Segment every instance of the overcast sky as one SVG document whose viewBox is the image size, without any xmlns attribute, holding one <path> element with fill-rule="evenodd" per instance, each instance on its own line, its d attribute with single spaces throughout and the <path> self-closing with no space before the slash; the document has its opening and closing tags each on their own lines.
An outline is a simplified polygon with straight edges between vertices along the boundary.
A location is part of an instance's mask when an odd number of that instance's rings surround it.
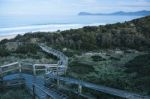
<svg viewBox="0 0 150 99">
<path fill-rule="evenodd" d="M 118 11 L 131 11 L 146 10 L 150 10 L 150 0 L 0 0 L 0 16 L 8 16 L 12 15 L 17 16 L 23 15 L 24 16 L 45 15 L 75 15 L 80 12 L 86 11 L 87 12 L 101 12 L 106 13 Z"/>
</svg>

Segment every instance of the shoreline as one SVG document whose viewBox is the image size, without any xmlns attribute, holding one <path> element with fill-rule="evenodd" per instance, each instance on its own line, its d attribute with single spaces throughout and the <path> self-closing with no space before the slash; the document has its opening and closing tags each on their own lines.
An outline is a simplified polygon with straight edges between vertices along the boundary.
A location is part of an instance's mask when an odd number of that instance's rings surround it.
<svg viewBox="0 0 150 99">
<path fill-rule="evenodd" d="M 21 35 L 26 33 L 33 32 L 31 33 L 38 32 L 56 32 L 58 30 L 62 31 L 66 30 L 75 29 L 81 28 L 85 26 L 93 26 L 104 25 L 104 22 L 103 24 L 101 23 L 94 23 L 92 24 L 57 24 L 41 25 L 34 25 L 28 26 L 12 27 L 4 28 L 0 28 L 0 34 L 3 34 L 1 35 L 0 36 L 0 41 L 2 41 L 4 39 L 10 39 L 14 38 L 19 34 Z"/>
<path fill-rule="evenodd" d="M 0 34 L 0 41 L 4 40 L 5 39 L 11 39 L 15 38 L 18 34 L 14 34 L 10 35 L 3 35 L 1 36 Z"/>
</svg>

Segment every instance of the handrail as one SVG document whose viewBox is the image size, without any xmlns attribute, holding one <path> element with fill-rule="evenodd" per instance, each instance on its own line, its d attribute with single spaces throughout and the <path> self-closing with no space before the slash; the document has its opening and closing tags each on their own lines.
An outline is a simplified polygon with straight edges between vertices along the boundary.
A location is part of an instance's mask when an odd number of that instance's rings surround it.
<svg viewBox="0 0 150 99">
<path fill-rule="evenodd" d="M 39 66 L 43 66 L 47 67 L 52 66 L 57 66 L 59 64 L 35 64 L 33 65 Z"/>
<path fill-rule="evenodd" d="M 5 65 L 1 66 L 0 68 L 8 67 L 14 65 L 16 65 L 20 62 L 15 62 Z"/>
<path fill-rule="evenodd" d="M 68 59 L 63 53 L 53 49 L 45 46 L 46 47 L 40 46 L 41 47 L 43 51 L 50 53 L 54 55 L 60 59 L 60 61 L 58 61 L 58 64 L 32 64 L 28 63 L 21 61 L 23 62 L 16 62 L 6 65 L 0 67 L 0 75 L 5 72 L 5 73 L 18 69 L 20 73 L 21 72 L 23 71 L 21 70 L 25 68 L 22 68 L 23 63 L 24 64 L 31 65 L 32 67 L 33 74 L 36 75 L 36 70 L 45 70 L 45 74 L 47 74 L 48 68 L 57 68 L 57 73 L 58 74 L 59 74 L 58 71 L 59 71 L 58 69 L 61 68 L 68 69 L 66 68 L 68 65 Z M 54 98 L 52 94 L 47 91 L 39 86 L 35 85 L 33 86 L 35 86 L 40 90 L 47 94 L 48 96 Z M 18 64 L 17 68 L 15 68 L 8 70 L 4 71 L 3 68 L 10 67 L 14 65 L 17 65 Z M 42 66 L 46 67 L 44 68 L 46 69 L 36 69 L 36 65 L 37 67 Z"/>
<path fill-rule="evenodd" d="M 39 45 L 42 49 L 43 51 L 47 52 L 56 56 L 61 60 L 56 64 L 34 64 L 23 62 L 24 61 L 11 63 L 7 65 L 5 65 L 0 67 L 0 75 L 2 72 L 6 72 L 2 70 L 4 69 L 2 68 L 8 67 L 12 67 L 10 66 L 17 65 L 18 63 L 18 68 L 15 68 L 11 70 L 5 71 L 8 72 L 18 69 L 21 71 L 22 67 L 21 68 L 19 64 L 24 64 L 31 65 L 33 69 L 34 74 L 36 74 L 36 70 L 39 70 L 35 68 L 37 67 L 35 66 L 45 66 L 45 70 L 46 72 L 48 68 L 59 68 L 57 69 L 62 68 L 64 68 L 64 72 L 66 72 L 68 64 L 68 57 L 66 56 L 61 52 L 54 49 L 48 47 L 42 44 L 39 44 Z M 61 73 L 59 74 L 62 74 L 62 70 Z M 58 71 L 59 73 L 59 70 Z M 46 73 L 47 75 L 47 72 Z"/>
<path fill-rule="evenodd" d="M 68 66 L 68 57 L 66 56 L 61 52 L 54 49 L 48 47 L 43 44 L 39 44 L 40 48 L 42 48 L 42 50 L 48 53 L 52 54 L 56 56 L 60 59 L 60 62 L 61 60 L 66 67 Z"/>
<path fill-rule="evenodd" d="M 71 78 L 56 76 L 49 75 L 45 76 L 50 78 L 46 78 L 48 79 L 51 78 L 57 80 L 59 79 L 61 81 L 67 82 L 67 83 L 79 85 L 79 86 L 88 88 L 94 90 L 105 93 L 116 96 L 129 99 L 150 99 L 150 98 L 149 96 L 145 96 L 130 92 L 129 92 L 122 90 L 117 89 L 104 86 L 100 85 L 98 85 L 91 83 L 75 79 Z"/>
<path fill-rule="evenodd" d="M 50 54 L 52 54 L 60 59 L 58 62 L 58 64 L 57 68 L 58 70 L 57 71 L 57 72 L 60 70 L 58 68 L 61 67 L 65 68 L 64 69 L 64 73 L 65 73 L 68 67 L 68 57 L 66 56 L 61 52 L 46 46 L 43 44 L 39 44 L 39 47 L 44 51 Z M 56 73 L 58 74 L 60 73 L 58 73 Z"/>
<path fill-rule="evenodd" d="M 19 64 L 19 62 L 14 62 L 9 64 L 1 66 L 0 67 L 0 75 L 1 75 L 5 73 L 10 72 L 16 70 L 20 70 L 21 68 Z M 18 66 L 14 66 L 15 65 L 19 65 Z M 13 65 L 14 67 L 12 68 Z"/>
<path fill-rule="evenodd" d="M 69 78 L 53 75 L 53 76 L 49 73 L 45 72 L 48 77 L 51 78 L 55 79 L 59 81 L 64 81 L 68 83 L 75 84 L 79 85 L 79 89 L 83 89 L 82 88 L 82 86 L 88 88 L 98 91 L 102 92 L 116 96 L 123 97 L 123 98 L 136 99 L 150 99 L 150 97 L 148 96 L 142 96 L 138 94 L 132 93 L 125 91 L 117 89 L 104 86 L 94 84 L 86 82 L 84 82 L 80 80 Z M 53 65 L 57 65 L 53 67 L 56 67 L 57 75 L 60 67 L 60 69 L 61 71 L 61 67 L 62 68 L 66 70 L 68 65 L 68 57 L 63 54 L 63 53 L 51 48 L 43 46 L 44 45 L 39 45 L 43 50 L 44 51 L 52 54 L 58 57 L 59 58 L 60 58 L 59 64 L 51 64 Z M 10 67 L 14 65 L 17 65 L 18 64 L 17 68 L 11 68 L 8 72 L 10 71 L 14 70 L 19 69 L 19 72 L 22 72 L 22 66 L 20 66 L 27 63 L 25 62 L 15 62 L 5 65 L 1 66 L 0 69 L 0 75 L 4 72 L 7 72 L 7 69 L 6 71 L 3 71 L 3 68 Z M 47 68 L 50 68 L 49 64 L 29 64 L 31 65 L 33 69 L 32 69 L 34 73 L 35 76 L 36 74 L 36 70 L 35 66 L 39 66 L 41 65 L 46 67 L 45 71 L 47 71 Z M 49 93 L 43 89 L 39 86 L 35 85 L 36 87 L 50 96 L 52 96 L 51 93 Z M 62 65 L 61 63 L 62 61 Z M 80 91 L 82 90 L 78 90 Z"/>
</svg>

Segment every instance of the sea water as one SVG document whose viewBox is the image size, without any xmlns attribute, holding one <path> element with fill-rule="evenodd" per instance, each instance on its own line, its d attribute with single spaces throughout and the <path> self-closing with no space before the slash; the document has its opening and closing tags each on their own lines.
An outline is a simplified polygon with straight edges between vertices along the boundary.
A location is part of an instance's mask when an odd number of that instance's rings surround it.
<svg viewBox="0 0 150 99">
<path fill-rule="evenodd" d="M 29 32 L 36 32 L 41 31 L 45 32 L 49 31 L 51 32 L 59 30 L 63 30 L 74 29 L 80 28 L 86 26 L 96 26 L 100 25 L 111 24 L 119 22 L 131 21 L 130 20 L 142 17 L 143 16 L 81 16 L 75 15 L 73 16 L 29 16 L 0 16 L 0 36 L 16 34 L 23 34 Z"/>
</svg>

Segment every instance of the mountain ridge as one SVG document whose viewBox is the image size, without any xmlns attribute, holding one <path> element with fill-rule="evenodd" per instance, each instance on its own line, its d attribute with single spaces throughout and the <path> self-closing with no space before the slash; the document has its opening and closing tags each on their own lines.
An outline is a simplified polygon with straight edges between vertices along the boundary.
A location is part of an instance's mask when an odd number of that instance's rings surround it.
<svg viewBox="0 0 150 99">
<path fill-rule="evenodd" d="M 110 13 L 94 13 L 86 12 L 82 12 L 78 13 L 79 16 L 92 15 L 90 16 L 101 15 L 128 15 L 132 16 L 130 15 L 135 16 L 133 15 L 138 16 L 145 16 L 150 15 L 150 11 L 146 10 L 140 10 L 142 11 L 131 12 L 127 12 L 121 11 Z"/>
</svg>

